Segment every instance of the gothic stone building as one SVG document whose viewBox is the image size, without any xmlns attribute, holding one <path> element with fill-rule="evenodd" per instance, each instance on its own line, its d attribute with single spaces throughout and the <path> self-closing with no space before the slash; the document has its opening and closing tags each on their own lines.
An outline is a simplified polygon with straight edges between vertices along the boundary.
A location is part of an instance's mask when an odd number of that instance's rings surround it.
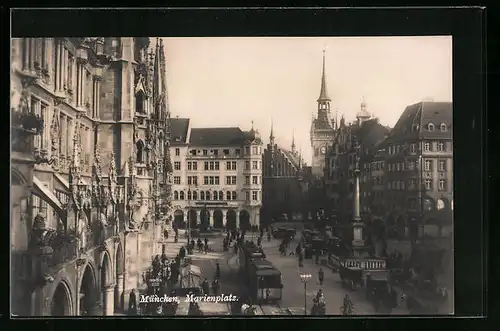
<svg viewBox="0 0 500 331">
<path fill-rule="evenodd" d="M 210 227 L 216 229 L 231 228 L 249 229 L 251 226 L 260 226 L 260 212 L 262 197 L 262 141 L 259 132 L 253 128 L 248 131 L 244 131 L 237 127 L 205 128 L 192 128 L 188 118 L 171 118 L 172 134 L 173 186 L 173 200 L 174 222 L 181 227 L 206 229 Z"/>
<path fill-rule="evenodd" d="M 293 140 L 290 150 L 278 146 L 275 139 L 272 126 L 271 128 L 270 141 L 265 150 L 262 158 L 263 162 L 263 198 L 262 217 L 265 223 L 269 224 L 273 220 L 280 220 L 285 214 L 289 219 L 295 216 L 307 214 L 308 210 L 306 204 L 307 188 L 304 188 L 305 182 L 303 171 L 303 162 Z"/>
<path fill-rule="evenodd" d="M 155 243 L 159 235 L 161 221 L 168 216 L 171 169 L 169 158 L 169 119 L 165 83 L 165 62 L 163 45 L 157 41 L 156 49 L 149 52 L 149 38 L 21 38 L 12 40 L 11 96 L 12 118 L 12 199 L 11 248 L 12 270 L 11 301 L 12 313 L 21 316 L 113 315 L 115 309 L 126 308 L 130 290 L 141 284 L 140 270 L 150 263 L 150 256 L 158 250 Z"/>
<path fill-rule="evenodd" d="M 325 166 L 325 190 L 329 208 L 325 211 L 335 220 L 341 224 L 349 224 L 353 219 L 355 172 L 357 163 L 360 170 L 360 210 L 362 218 L 371 217 L 370 201 L 373 193 L 372 188 L 372 183 L 376 183 L 370 176 L 369 168 L 372 154 L 388 135 L 388 129 L 379 123 L 377 118 L 372 118 L 366 109 L 366 104 L 363 99 L 360 110 L 356 115 L 357 121 L 347 125 L 342 117 L 333 143 L 328 150 Z M 345 233 L 350 235 L 351 231 L 346 229 Z"/>
</svg>

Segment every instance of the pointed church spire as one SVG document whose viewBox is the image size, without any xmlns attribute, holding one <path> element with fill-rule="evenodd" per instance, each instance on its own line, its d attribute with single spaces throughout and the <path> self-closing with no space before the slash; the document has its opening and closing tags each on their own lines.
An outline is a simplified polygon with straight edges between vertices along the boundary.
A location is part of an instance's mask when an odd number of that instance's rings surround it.
<svg viewBox="0 0 500 331">
<path fill-rule="evenodd" d="M 291 150 L 294 154 L 296 150 L 296 148 L 294 136 L 294 129 L 292 132 L 292 139 Z"/>
<path fill-rule="evenodd" d="M 162 85 L 162 81 L 160 65 L 160 38 L 156 38 L 156 45 L 154 58 L 153 73 L 153 100 L 155 107 L 157 107 L 161 97 L 161 92 L 163 88 Z"/>
<path fill-rule="evenodd" d="M 325 67 L 325 55 L 326 51 L 327 50 L 323 49 L 323 63 L 322 72 L 321 85 L 320 94 L 318 99 L 318 103 L 320 101 L 331 101 L 331 100 L 328 96 L 326 84 Z"/>
<path fill-rule="evenodd" d="M 274 145 L 274 138 L 275 140 L 273 129 L 273 121 L 271 118 L 271 127 L 269 139 L 270 139 L 270 144 L 273 145 Z"/>
</svg>

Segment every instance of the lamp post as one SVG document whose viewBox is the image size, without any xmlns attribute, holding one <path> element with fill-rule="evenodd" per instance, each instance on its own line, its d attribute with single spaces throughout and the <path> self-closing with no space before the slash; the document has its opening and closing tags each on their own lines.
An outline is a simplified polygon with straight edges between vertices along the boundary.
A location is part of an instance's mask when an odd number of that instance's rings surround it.
<svg viewBox="0 0 500 331">
<path fill-rule="evenodd" d="M 310 274 L 304 273 L 299 275 L 301 280 L 304 284 L 304 315 L 307 315 L 307 285 L 308 281 L 312 278 L 312 275 Z"/>
</svg>

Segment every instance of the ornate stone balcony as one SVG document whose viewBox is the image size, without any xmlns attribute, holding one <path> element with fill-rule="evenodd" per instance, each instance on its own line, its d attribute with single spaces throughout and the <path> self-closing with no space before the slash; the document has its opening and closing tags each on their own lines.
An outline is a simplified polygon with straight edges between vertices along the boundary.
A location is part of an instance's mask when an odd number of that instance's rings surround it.
<svg viewBox="0 0 500 331">
<path fill-rule="evenodd" d="M 36 135 L 43 133 L 44 125 L 44 120 L 38 115 L 31 112 L 27 110 L 21 111 L 12 110 L 12 128 L 25 134 Z"/>
</svg>

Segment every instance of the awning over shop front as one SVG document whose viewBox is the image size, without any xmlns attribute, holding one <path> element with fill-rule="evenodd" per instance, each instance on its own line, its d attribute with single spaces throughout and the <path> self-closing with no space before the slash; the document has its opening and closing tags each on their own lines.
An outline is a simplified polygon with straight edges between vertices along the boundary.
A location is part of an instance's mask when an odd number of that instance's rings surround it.
<svg viewBox="0 0 500 331">
<path fill-rule="evenodd" d="M 50 189 L 45 186 L 42 181 L 41 181 L 35 176 L 33 176 L 33 181 L 35 194 L 38 195 L 52 207 L 57 213 L 61 214 L 65 212 L 65 211 L 61 203 L 57 197 L 50 190 Z"/>
</svg>

